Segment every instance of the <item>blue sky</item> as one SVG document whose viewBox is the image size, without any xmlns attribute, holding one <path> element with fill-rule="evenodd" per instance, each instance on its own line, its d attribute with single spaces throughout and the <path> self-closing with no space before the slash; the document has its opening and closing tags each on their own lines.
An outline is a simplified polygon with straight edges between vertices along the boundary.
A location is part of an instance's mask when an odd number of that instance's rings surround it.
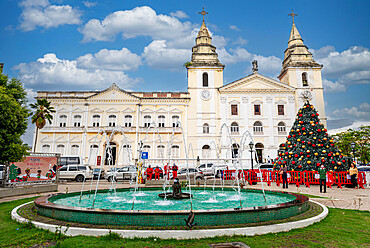
<svg viewBox="0 0 370 248">
<path fill-rule="evenodd" d="M 225 84 L 251 74 L 251 61 L 255 59 L 259 60 L 259 73 L 276 78 L 281 69 L 281 64 L 287 44 L 292 22 L 289 14 L 292 9 L 299 15 L 295 18 L 297 27 L 305 43 L 314 55 L 314 59 L 324 65 L 322 72 L 325 92 L 326 113 L 329 119 L 329 128 L 334 129 L 357 123 L 370 124 L 370 63 L 369 38 L 370 34 L 369 1 L 237 1 L 189 1 L 157 0 L 153 1 L 93 0 L 84 1 L 60 0 L 0 0 L 0 62 L 5 63 L 4 73 L 20 78 L 32 99 L 38 90 L 99 90 L 104 89 L 115 83 L 124 89 L 136 91 L 187 91 L 186 70 L 182 65 L 189 60 L 195 36 L 201 24 L 202 18 L 198 13 L 204 5 L 208 14 L 205 18 L 221 61 L 226 65 L 224 76 Z M 24 139 L 30 143 L 30 134 Z"/>
</svg>

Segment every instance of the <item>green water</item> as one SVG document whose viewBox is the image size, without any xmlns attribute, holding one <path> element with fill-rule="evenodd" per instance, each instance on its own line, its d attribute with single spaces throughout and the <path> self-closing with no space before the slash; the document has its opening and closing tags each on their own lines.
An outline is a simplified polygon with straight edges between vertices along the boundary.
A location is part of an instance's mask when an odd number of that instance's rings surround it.
<svg viewBox="0 0 370 248">
<path fill-rule="evenodd" d="M 134 202 L 134 210 L 159 210 L 163 211 L 170 210 L 190 210 L 190 199 L 178 200 L 168 200 L 158 197 L 158 193 L 163 193 L 163 190 L 145 190 L 141 189 L 137 191 L 134 198 L 134 191 L 132 190 L 116 192 L 98 193 L 96 197 L 94 208 L 105 209 L 127 210 L 131 210 Z M 240 207 L 240 198 L 242 203 L 242 208 L 251 207 L 264 206 L 265 204 L 264 198 L 262 192 L 258 191 L 241 191 L 241 198 L 236 190 L 228 190 L 214 189 L 201 190 L 192 190 L 193 197 L 192 202 L 194 211 L 195 210 L 234 209 Z M 48 199 L 56 204 L 65 205 L 75 207 L 80 207 L 91 208 L 92 206 L 94 195 L 83 195 L 80 204 L 79 201 L 80 195 L 78 195 L 57 199 Z M 283 203 L 291 201 L 295 199 L 295 197 L 291 195 L 278 193 L 266 192 L 266 197 L 267 205 L 271 205 Z"/>
</svg>

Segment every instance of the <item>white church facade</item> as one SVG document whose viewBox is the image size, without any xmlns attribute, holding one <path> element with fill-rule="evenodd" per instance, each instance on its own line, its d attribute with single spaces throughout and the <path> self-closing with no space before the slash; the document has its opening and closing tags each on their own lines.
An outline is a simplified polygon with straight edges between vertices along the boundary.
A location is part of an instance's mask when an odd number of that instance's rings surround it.
<svg viewBox="0 0 370 248">
<path fill-rule="evenodd" d="M 253 73 L 245 77 L 224 85 L 223 75 L 224 67 L 219 58 L 204 20 L 192 51 L 191 61 L 186 64 L 188 80 L 188 92 L 128 92 L 114 84 L 107 89 L 100 91 L 39 91 L 37 99 L 48 99 L 57 112 L 53 114 L 53 123 L 39 130 L 35 152 L 56 152 L 64 156 L 80 156 L 84 162 L 95 166 L 99 155 L 103 165 L 108 163 L 120 166 L 133 164 L 140 150 L 148 152 L 148 163 L 156 165 L 175 162 L 181 166 L 186 165 L 186 159 L 192 163 L 215 162 L 227 164 L 234 158 L 239 158 L 245 168 L 250 166 L 249 144 L 251 140 L 247 133 L 251 134 L 259 162 L 266 162 L 267 157 L 276 158 L 280 143 L 284 143 L 298 110 L 303 105 L 302 94 L 308 94 L 312 97 L 311 101 L 320 114 L 321 122 L 326 126 L 321 71 L 322 65 L 316 63 L 305 45 L 293 21 L 292 27 L 280 75 L 276 80 L 258 73 L 257 61 L 253 63 Z M 108 149 L 112 160 L 106 160 Z"/>
</svg>

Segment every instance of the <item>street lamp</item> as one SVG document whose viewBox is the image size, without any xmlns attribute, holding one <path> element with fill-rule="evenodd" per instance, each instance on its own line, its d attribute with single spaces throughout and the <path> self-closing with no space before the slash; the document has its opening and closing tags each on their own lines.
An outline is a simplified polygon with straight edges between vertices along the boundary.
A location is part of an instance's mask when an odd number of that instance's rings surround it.
<svg viewBox="0 0 370 248">
<path fill-rule="evenodd" d="M 251 141 L 249 144 L 251 156 L 251 167 L 253 171 L 253 157 L 252 153 L 253 151 L 254 143 Z"/>
<path fill-rule="evenodd" d="M 354 142 L 353 141 L 350 145 L 352 149 L 353 154 L 353 158 L 354 162 L 356 162 L 355 159 L 355 149 L 356 143 Z"/>
</svg>

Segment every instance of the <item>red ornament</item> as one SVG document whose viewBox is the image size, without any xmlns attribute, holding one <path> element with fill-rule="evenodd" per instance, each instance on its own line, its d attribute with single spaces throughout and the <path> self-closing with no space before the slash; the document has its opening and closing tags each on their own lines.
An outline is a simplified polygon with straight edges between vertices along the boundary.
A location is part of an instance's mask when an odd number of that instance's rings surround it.
<svg viewBox="0 0 370 248">
<path fill-rule="evenodd" d="M 301 135 L 300 131 L 298 134 Z"/>
<path fill-rule="evenodd" d="M 345 163 L 345 160 L 343 158 L 342 162 Z"/>
<path fill-rule="evenodd" d="M 304 152 L 300 152 L 300 155 L 304 154 L 302 153 Z"/>
<path fill-rule="evenodd" d="M 298 156 L 298 154 L 295 154 L 294 157 L 297 158 Z"/>
<path fill-rule="evenodd" d="M 281 161 L 278 161 L 278 164 L 281 165 Z"/>
<path fill-rule="evenodd" d="M 322 161 L 323 164 L 325 161 L 325 159 L 320 160 Z"/>
<path fill-rule="evenodd" d="M 316 113 L 317 116 L 319 116 L 319 113 Z"/>
<path fill-rule="evenodd" d="M 306 142 L 302 140 L 302 144 L 304 144 Z"/>
<path fill-rule="evenodd" d="M 311 142 L 310 141 L 306 144 L 311 145 Z"/>
<path fill-rule="evenodd" d="M 300 114 L 299 113 L 299 117 L 302 117 L 304 115 Z"/>
<path fill-rule="evenodd" d="M 335 161 L 331 161 L 332 164 L 335 164 Z"/>
<path fill-rule="evenodd" d="M 292 161 L 293 166 L 296 162 L 294 161 Z"/>
<path fill-rule="evenodd" d="M 314 114 L 310 115 L 313 117 L 316 115 Z"/>
<path fill-rule="evenodd" d="M 288 138 L 291 138 L 291 135 L 288 135 Z"/>
<path fill-rule="evenodd" d="M 318 168 L 321 164 L 319 163 L 317 163 Z"/>
<path fill-rule="evenodd" d="M 302 127 L 303 132 L 305 129 L 305 127 Z"/>
<path fill-rule="evenodd" d="M 288 152 L 286 152 L 285 155 L 288 155 Z"/>
<path fill-rule="evenodd" d="M 315 147 L 315 144 L 312 144 L 312 147 Z"/>
<path fill-rule="evenodd" d="M 317 132 L 321 132 L 321 129 L 318 129 Z"/>
<path fill-rule="evenodd" d="M 302 165 L 299 165 L 298 168 L 302 168 Z"/>
<path fill-rule="evenodd" d="M 295 133 L 294 135 L 293 133 L 293 137 L 296 137 Z"/>
<path fill-rule="evenodd" d="M 309 156 L 311 155 L 307 155 L 307 158 L 311 157 Z"/>
</svg>

